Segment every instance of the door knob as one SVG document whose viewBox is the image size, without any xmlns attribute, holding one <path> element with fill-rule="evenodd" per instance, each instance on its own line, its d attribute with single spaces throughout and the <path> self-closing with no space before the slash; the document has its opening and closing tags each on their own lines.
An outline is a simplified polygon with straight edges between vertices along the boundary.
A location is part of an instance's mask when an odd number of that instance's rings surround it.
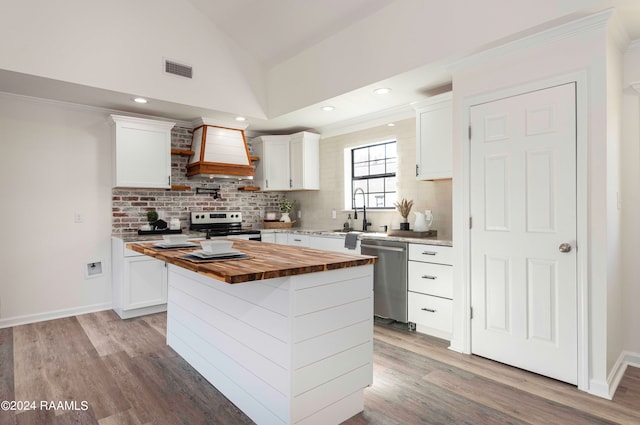
<svg viewBox="0 0 640 425">
<path fill-rule="evenodd" d="M 567 253 L 571 251 L 572 247 L 569 243 L 563 243 L 559 245 L 559 251 L 563 253 Z"/>
</svg>

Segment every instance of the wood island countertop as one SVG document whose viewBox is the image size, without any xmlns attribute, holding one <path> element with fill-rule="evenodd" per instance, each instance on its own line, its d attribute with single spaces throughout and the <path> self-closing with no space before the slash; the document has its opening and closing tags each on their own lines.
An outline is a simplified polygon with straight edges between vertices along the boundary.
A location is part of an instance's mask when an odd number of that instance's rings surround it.
<svg viewBox="0 0 640 425">
<path fill-rule="evenodd" d="M 210 262 L 195 263 L 181 257 L 189 252 L 200 248 L 165 249 L 153 247 L 154 243 L 147 242 L 127 243 L 126 248 L 166 262 L 216 279 L 230 284 L 332 270 L 373 264 L 377 261 L 377 257 L 326 251 L 308 248 L 245 240 L 231 239 L 234 243 L 232 248 L 249 256 L 249 259 L 238 259 Z"/>
</svg>

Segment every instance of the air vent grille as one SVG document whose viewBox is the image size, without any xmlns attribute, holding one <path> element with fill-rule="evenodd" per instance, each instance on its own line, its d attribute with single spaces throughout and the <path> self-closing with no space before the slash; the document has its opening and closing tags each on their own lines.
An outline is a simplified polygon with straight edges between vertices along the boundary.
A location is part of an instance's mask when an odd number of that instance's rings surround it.
<svg viewBox="0 0 640 425">
<path fill-rule="evenodd" d="M 176 75 L 187 78 L 192 78 L 192 67 L 188 66 L 169 60 L 165 60 L 165 72 L 167 73 Z"/>
</svg>

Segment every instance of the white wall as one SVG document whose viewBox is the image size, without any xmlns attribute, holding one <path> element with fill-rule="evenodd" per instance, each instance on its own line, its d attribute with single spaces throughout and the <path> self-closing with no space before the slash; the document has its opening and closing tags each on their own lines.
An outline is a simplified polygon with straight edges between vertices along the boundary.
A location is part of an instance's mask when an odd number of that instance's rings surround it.
<svg viewBox="0 0 640 425">
<path fill-rule="evenodd" d="M 454 270 L 455 290 L 453 349 L 469 349 L 469 332 L 466 306 L 457 301 L 468 298 L 468 253 L 469 233 L 466 226 L 469 212 L 466 196 L 468 189 L 468 178 L 463 146 L 468 143 L 466 135 L 467 126 L 465 104 L 473 98 L 491 93 L 525 86 L 534 87 L 536 82 L 566 79 L 568 75 L 584 75 L 582 82 L 578 84 L 578 185 L 579 213 L 586 221 L 577 223 L 582 260 L 579 274 L 586 282 L 588 316 L 582 317 L 587 329 L 589 362 L 582 371 L 588 369 L 588 382 L 581 382 L 581 388 L 604 397 L 608 396 L 611 368 L 620 353 L 617 341 L 609 348 L 610 337 L 614 341 L 618 335 L 608 335 L 609 330 L 607 320 L 616 318 L 608 310 L 621 309 L 621 305 L 609 305 L 609 291 L 613 303 L 619 302 L 618 276 L 621 258 L 608 254 L 618 251 L 619 228 L 615 203 L 617 186 L 616 173 L 617 159 L 607 157 L 617 155 L 615 147 L 608 149 L 608 137 L 612 137 L 611 143 L 617 144 L 615 131 L 611 132 L 607 127 L 617 119 L 608 115 L 607 108 L 610 104 L 607 95 L 607 35 L 605 26 L 610 14 L 601 15 L 567 27 L 568 32 L 559 29 L 467 59 L 454 70 L 454 199 L 453 245 L 456 253 L 456 263 L 462 266 Z M 581 225 L 587 234 L 581 236 Z"/>
<path fill-rule="evenodd" d="M 82 0 L 64 0 L 53 2 L 42 0 L 24 0 L 5 7 L 0 17 L 0 69 L 18 72 L 161 100 L 260 118 L 265 118 L 266 91 L 261 66 L 232 43 L 186 0 L 114 0 L 106 2 L 89 2 Z M 192 80 L 165 74 L 162 69 L 165 57 L 194 67 Z"/>
<path fill-rule="evenodd" d="M 621 197 L 621 135 L 622 103 L 623 51 L 627 46 L 621 47 L 613 36 L 615 28 L 607 34 L 607 70 L 607 105 L 606 109 L 607 117 L 607 137 L 606 141 L 607 149 L 607 221 L 608 225 L 607 234 L 608 239 L 607 248 L 609 269 L 607 287 L 607 373 L 614 371 L 614 367 L 624 349 L 624 334 L 623 301 L 624 297 L 622 277 L 622 248 L 623 228 L 621 224 L 621 207 L 618 202 Z"/>
<path fill-rule="evenodd" d="M 621 185 L 622 194 L 621 225 L 623 229 L 621 254 L 623 263 L 622 277 L 624 295 L 623 300 L 624 334 L 624 348 L 631 353 L 640 353 L 640 310 L 637 305 L 640 298 L 640 262 L 638 256 L 640 249 L 640 187 L 640 93 L 629 85 L 640 82 L 640 41 L 636 41 L 629 48 L 625 55 L 624 66 L 624 91 L 623 104 L 621 162 L 622 166 Z"/>
<path fill-rule="evenodd" d="M 0 186 L 2 237 L 0 248 L 0 327 L 90 311 L 111 308 L 110 238 L 111 222 L 111 155 L 110 130 L 106 113 L 71 105 L 57 104 L 4 94 L 0 94 Z M 104 275 L 85 280 L 85 263 L 101 260 Z M 75 212 L 81 213 L 84 223 L 74 223 Z"/>
</svg>

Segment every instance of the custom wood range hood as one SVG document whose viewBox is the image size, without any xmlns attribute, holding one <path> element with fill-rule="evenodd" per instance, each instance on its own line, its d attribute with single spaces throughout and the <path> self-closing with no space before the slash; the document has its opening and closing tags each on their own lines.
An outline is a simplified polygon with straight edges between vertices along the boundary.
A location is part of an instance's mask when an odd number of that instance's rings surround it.
<svg viewBox="0 0 640 425">
<path fill-rule="evenodd" d="M 240 129 L 236 123 L 227 123 L 204 118 L 193 121 L 194 128 L 191 149 L 194 153 L 190 157 L 187 167 L 187 177 L 196 178 L 254 179 L 254 167 L 250 160 L 244 131 L 246 125 Z"/>
</svg>

